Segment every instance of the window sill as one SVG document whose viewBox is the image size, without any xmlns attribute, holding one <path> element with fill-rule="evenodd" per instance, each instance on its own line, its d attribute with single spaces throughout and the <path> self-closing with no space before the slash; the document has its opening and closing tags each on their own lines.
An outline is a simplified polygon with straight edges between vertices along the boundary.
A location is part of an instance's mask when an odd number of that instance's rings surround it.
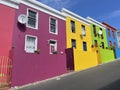
<svg viewBox="0 0 120 90">
<path fill-rule="evenodd" d="M 26 25 L 27 28 L 38 30 L 38 27 L 34 27 L 36 28 Z"/>
<path fill-rule="evenodd" d="M 58 35 L 58 33 L 49 32 L 49 33 L 54 35 Z"/>
</svg>

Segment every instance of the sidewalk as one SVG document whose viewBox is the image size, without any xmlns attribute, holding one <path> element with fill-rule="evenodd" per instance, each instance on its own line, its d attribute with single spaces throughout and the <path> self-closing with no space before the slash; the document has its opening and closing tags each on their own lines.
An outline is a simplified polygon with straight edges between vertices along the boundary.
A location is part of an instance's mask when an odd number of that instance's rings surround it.
<svg viewBox="0 0 120 90">
<path fill-rule="evenodd" d="M 32 83 L 31 85 L 27 85 L 23 87 L 19 87 L 16 89 L 14 90 L 120 90 L 120 60 L 116 60 L 116 61 L 111 62 L 94 67 L 86 70 L 75 72 L 69 73 L 71 74 L 67 73 L 69 74 L 59 76 L 50 80 L 49 80 L 42 82 Z"/>
</svg>

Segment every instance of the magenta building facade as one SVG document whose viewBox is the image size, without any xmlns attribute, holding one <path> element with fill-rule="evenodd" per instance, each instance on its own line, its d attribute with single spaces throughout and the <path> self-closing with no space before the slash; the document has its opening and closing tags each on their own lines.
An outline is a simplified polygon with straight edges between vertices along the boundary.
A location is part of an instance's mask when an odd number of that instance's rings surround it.
<svg viewBox="0 0 120 90">
<path fill-rule="evenodd" d="M 12 49 L 12 56 L 13 60 L 12 69 L 11 86 L 19 86 L 27 84 L 46 79 L 56 76 L 66 73 L 66 56 L 65 52 L 66 44 L 66 28 L 65 16 L 63 15 L 58 11 L 40 3 L 41 2 L 30 0 L 19 0 L 21 1 L 17 1 L 18 5 L 16 9 L 15 16 L 14 29 L 12 35 L 12 39 L 11 43 Z M 19 22 L 18 21 L 18 17 L 22 14 L 27 15 L 28 19 L 26 24 L 22 24 Z M 4 2 L 7 3 L 7 1 Z"/>
</svg>

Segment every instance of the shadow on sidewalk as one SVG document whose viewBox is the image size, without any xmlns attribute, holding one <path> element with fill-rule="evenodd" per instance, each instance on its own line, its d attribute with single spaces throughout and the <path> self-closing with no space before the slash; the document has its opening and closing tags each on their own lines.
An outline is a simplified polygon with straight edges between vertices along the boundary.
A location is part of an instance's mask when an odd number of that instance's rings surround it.
<svg viewBox="0 0 120 90">
<path fill-rule="evenodd" d="M 120 90 L 120 79 L 104 87 L 99 89 L 100 90 Z"/>
</svg>

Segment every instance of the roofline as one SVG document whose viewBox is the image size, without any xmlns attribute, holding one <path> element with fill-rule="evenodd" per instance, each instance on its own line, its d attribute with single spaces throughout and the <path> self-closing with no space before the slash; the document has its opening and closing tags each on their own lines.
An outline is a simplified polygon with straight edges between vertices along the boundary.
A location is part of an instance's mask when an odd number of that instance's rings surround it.
<svg viewBox="0 0 120 90">
<path fill-rule="evenodd" d="M 116 32 L 120 32 L 120 29 L 117 29 Z"/>
<path fill-rule="evenodd" d="M 41 3 L 41 2 L 34 0 L 20 0 L 20 3 L 24 4 L 35 9 L 39 10 L 43 12 L 51 15 L 59 18 L 65 20 L 66 19 L 65 15 L 61 13 L 61 12 L 46 5 Z"/>
<path fill-rule="evenodd" d="M 113 31 L 117 31 L 116 28 L 115 28 L 111 26 L 105 22 L 102 22 L 102 24 L 106 26 L 106 27 L 111 29 Z"/>
<path fill-rule="evenodd" d="M 64 8 L 63 7 L 61 11 L 65 16 L 69 16 L 74 18 L 75 19 L 79 20 L 81 22 L 88 24 L 90 24 L 90 22 L 86 19 L 70 11 Z"/>
<path fill-rule="evenodd" d="M 41 3 L 41 2 L 34 0 L 1 0 L 0 3 L 1 4 L 11 7 L 17 9 L 19 9 L 19 5 L 22 4 L 23 4 L 30 7 L 43 12 L 48 14 L 54 16 L 63 20 L 66 20 L 66 16 L 59 11 L 50 7 L 46 5 Z"/>
<path fill-rule="evenodd" d="M 87 17 L 87 18 L 90 22 L 99 26 L 103 28 L 105 28 L 105 26 L 101 23 L 90 17 Z"/>
<path fill-rule="evenodd" d="M 21 0 L 0 0 L 0 4 L 8 6 L 15 9 L 19 9 L 19 1 Z"/>
</svg>

